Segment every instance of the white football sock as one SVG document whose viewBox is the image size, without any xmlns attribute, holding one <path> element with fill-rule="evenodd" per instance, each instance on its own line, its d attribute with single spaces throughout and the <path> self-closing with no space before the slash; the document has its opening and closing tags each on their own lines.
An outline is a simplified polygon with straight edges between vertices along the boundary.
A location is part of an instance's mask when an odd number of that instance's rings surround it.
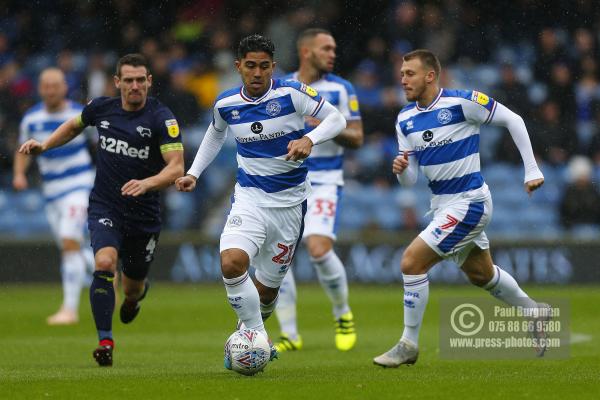
<svg viewBox="0 0 600 400">
<path fill-rule="evenodd" d="M 250 278 L 248 272 L 239 277 L 229 279 L 223 277 L 229 303 L 237 315 L 239 320 L 243 323 L 245 327 L 258 330 L 268 338 L 262 319 L 260 311 L 260 303 L 258 290 Z"/>
<path fill-rule="evenodd" d="M 297 294 L 294 276 L 291 270 L 288 270 L 281 284 L 279 292 L 279 300 L 275 310 L 277 318 L 279 322 L 281 331 L 289 336 L 292 340 L 296 340 L 298 337 L 296 303 Z"/>
<path fill-rule="evenodd" d="M 62 257 L 62 271 L 63 297 L 63 306 L 72 311 L 77 312 L 79 305 L 81 293 L 85 278 L 85 271 L 86 267 L 84 257 L 80 251 L 64 251 Z"/>
<path fill-rule="evenodd" d="M 427 274 L 411 275 L 403 274 L 404 288 L 404 330 L 402 336 L 402 340 L 407 340 L 413 344 L 418 346 L 419 332 L 422 323 L 423 317 L 428 300 L 429 292 L 429 283 Z"/>
<path fill-rule="evenodd" d="M 530 308 L 537 308 L 537 303 L 528 296 L 519 286 L 515 279 L 508 273 L 494 264 L 494 273 L 493 277 L 483 288 L 487 290 L 491 295 L 508 304 L 515 306 L 520 306 Z"/>
<path fill-rule="evenodd" d="M 333 308 L 333 313 L 336 320 L 344 314 L 350 311 L 348 303 L 348 287 L 346 271 L 341 261 L 332 249 L 321 257 L 317 259 L 310 257 L 316 269 L 319 281 L 331 301 Z"/>
</svg>

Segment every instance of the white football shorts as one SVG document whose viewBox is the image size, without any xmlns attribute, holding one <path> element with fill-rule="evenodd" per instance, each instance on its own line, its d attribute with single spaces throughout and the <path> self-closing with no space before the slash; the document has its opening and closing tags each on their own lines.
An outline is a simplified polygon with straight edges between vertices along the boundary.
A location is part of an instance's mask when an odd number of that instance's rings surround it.
<svg viewBox="0 0 600 400">
<path fill-rule="evenodd" d="M 342 187 L 337 185 L 319 184 L 312 184 L 312 192 L 308 199 L 308 207 L 305 219 L 305 228 L 303 237 L 305 238 L 311 235 L 318 235 L 328 237 L 335 241 L 336 240 L 337 220 L 337 210 L 341 199 Z"/>
<path fill-rule="evenodd" d="M 443 206 L 435 210 L 433 220 L 419 235 L 439 256 L 445 259 L 451 259 L 461 267 L 471 250 L 476 246 L 482 249 L 489 249 L 489 242 L 484 230 L 485 226 L 490 222 L 492 216 L 493 208 L 491 196 L 484 200 L 478 201 L 462 201 Z"/>
<path fill-rule="evenodd" d="M 242 204 L 238 201 L 233 203 L 221 236 L 220 245 L 220 252 L 232 248 L 238 248 L 243 250 L 249 255 L 250 263 L 256 270 L 255 278 L 267 287 L 275 288 L 279 287 L 290 265 L 302 234 L 303 226 L 303 219 L 306 212 L 306 201 L 291 207 L 272 208 L 260 207 L 249 204 Z"/>
<path fill-rule="evenodd" d="M 89 199 L 89 191 L 85 190 L 78 190 L 64 196 L 46 204 L 46 214 L 52 231 L 56 241 L 60 244 L 63 239 L 71 239 L 82 243 L 84 239 L 84 234 L 87 221 L 87 214 Z"/>
</svg>

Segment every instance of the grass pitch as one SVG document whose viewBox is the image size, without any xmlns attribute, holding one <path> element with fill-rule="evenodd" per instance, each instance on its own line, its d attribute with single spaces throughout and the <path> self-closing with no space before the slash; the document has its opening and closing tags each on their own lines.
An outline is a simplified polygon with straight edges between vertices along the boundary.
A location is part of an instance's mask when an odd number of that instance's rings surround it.
<svg viewBox="0 0 600 400">
<path fill-rule="evenodd" d="M 357 323 L 358 343 L 354 350 L 343 354 L 334 349 L 333 326 L 328 301 L 318 285 L 300 285 L 299 290 L 299 324 L 305 347 L 302 351 L 283 354 L 266 368 L 265 372 L 252 377 L 245 377 L 222 368 L 223 344 L 234 328 L 236 318 L 226 301 L 224 288 L 220 285 L 175 285 L 158 282 L 154 284 L 136 321 L 130 325 L 122 325 L 115 316 L 114 329 L 116 344 L 113 368 L 99 368 L 91 356 L 97 342 L 87 296 L 82 294 L 81 319 L 79 325 L 68 327 L 48 327 L 44 318 L 56 310 L 62 297 L 59 285 L 0 285 L 0 399 L 111 399 L 115 398 L 160 399 L 311 399 L 512 399 L 517 398 L 540 399 L 600 398 L 600 320 L 598 310 L 600 302 L 600 287 L 574 287 L 528 288 L 531 296 L 568 298 L 571 302 L 571 331 L 584 340 L 572 345 L 570 360 L 447 361 L 438 357 L 438 320 L 439 300 L 445 296 L 489 296 L 484 292 L 472 287 L 444 287 L 433 285 L 422 331 L 419 361 L 415 366 L 384 370 L 371 364 L 372 357 L 385 351 L 396 342 L 402 332 L 402 288 L 399 284 L 386 286 L 351 286 L 351 302 Z M 274 318 L 266 325 L 273 338 L 279 332 Z"/>
</svg>

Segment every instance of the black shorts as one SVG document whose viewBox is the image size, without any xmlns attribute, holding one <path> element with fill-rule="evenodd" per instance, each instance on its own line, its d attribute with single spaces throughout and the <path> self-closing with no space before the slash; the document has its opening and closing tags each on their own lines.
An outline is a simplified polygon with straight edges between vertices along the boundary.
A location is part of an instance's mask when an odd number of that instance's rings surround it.
<svg viewBox="0 0 600 400">
<path fill-rule="evenodd" d="M 117 249 L 118 255 L 121 262 L 121 268 L 124 275 L 133 280 L 144 280 L 148 274 L 149 268 L 151 263 L 154 258 L 154 253 L 159 239 L 160 231 L 148 231 L 142 228 L 133 226 L 115 213 L 105 209 L 100 211 L 90 208 L 88 215 L 88 227 L 90 232 L 91 244 L 95 255 L 101 248 L 108 247 L 113 247 Z"/>
</svg>

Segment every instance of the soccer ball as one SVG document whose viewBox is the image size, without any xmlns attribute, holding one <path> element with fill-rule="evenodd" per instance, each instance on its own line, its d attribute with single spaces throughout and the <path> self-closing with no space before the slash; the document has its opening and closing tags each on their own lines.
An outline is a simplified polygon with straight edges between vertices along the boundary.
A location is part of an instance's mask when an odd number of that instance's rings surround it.
<svg viewBox="0 0 600 400">
<path fill-rule="evenodd" d="M 271 349 L 267 339 L 264 334 L 256 330 L 245 328 L 234 332 L 227 340 L 225 344 L 225 359 L 230 361 L 231 369 L 243 375 L 253 375 L 263 370 L 269 361 Z"/>
</svg>

